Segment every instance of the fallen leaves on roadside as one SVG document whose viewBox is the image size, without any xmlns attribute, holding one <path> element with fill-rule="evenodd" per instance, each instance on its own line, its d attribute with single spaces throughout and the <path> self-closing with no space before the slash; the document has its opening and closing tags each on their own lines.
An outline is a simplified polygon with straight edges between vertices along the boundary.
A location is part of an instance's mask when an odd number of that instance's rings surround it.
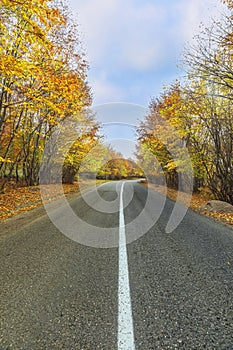
<svg viewBox="0 0 233 350">
<path fill-rule="evenodd" d="M 14 215 L 31 210 L 43 204 L 42 203 L 39 186 L 33 186 L 31 187 L 23 187 L 15 189 L 12 189 L 5 193 L 0 195 L 0 221 L 6 220 Z M 212 198 L 210 194 L 203 191 L 204 192 L 193 194 L 189 207 L 194 210 L 197 211 Z M 43 185 L 46 195 L 45 201 L 48 202 L 61 198 L 63 194 L 60 185 Z M 233 214 L 231 213 L 203 212 L 202 214 L 216 219 L 224 223 L 231 225 L 233 225 Z M 167 188 L 164 186 L 156 186 L 152 184 L 144 184 L 150 187 L 174 200 L 177 200 L 178 191 L 173 189 Z M 79 187 L 77 182 L 73 184 L 63 184 L 64 194 L 66 195 L 79 192 Z M 179 192 L 179 200 L 188 206 L 187 200 L 188 200 L 187 194 L 183 192 Z M 90 186 L 90 182 L 85 182 L 81 185 L 85 187 Z"/>
<path fill-rule="evenodd" d="M 192 196 L 190 205 L 188 202 L 188 198 L 187 193 L 181 192 L 179 194 L 179 201 L 187 205 L 192 209 L 199 212 L 200 208 L 204 205 L 209 201 L 213 199 L 211 194 L 207 191 L 203 190 L 203 191 L 199 193 L 194 193 Z M 233 225 L 233 214 L 231 213 L 206 212 L 202 212 L 202 214 L 211 217 L 229 225 Z M 166 195 L 171 199 L 175 201 L 177 200 L 178 191 L 174 189 L 168 188 L 164 186 L 158 186 L 153 184 L 149 184 L 147 185 L 160 193 Z"/>
<path fill-rule="evenodd" d="M 15 189 L 10 190 L 10 191 L 0 195 L 0 221 L 4 220 L 14 215 L 27 211 L 31 210 L 41 205 L 42 205 L 40 190 L 39 186 L 32 186 L 30 187 L 23 187 Z M 44 189 L 47 190 L 48 194 L 45 200 L 47 202 L 61 198 L 62 194 L 61 187 L 55 184 L 53 185 L 43 185 Z M 74 185 L 68 184 L 63 184 L 64 193 L 67 194 L 79 192 L 79 187 L 77 183 L 72 184 Z"/>
<path fill-rule="evenodd" d="M 231 213 L 226 213 L 210 212 L 204 212 L 204 214 L 211 217 L 219 220 L 230 225 L 233 225 L 233 214 Z"/>
<path fill-rule="evenodd" d="M 0 194 L 0 221 L 3 221 L 17 214 L 24 212 L 29 211 L 37 207 L 42 205 L 41 195 L 39 186 L 31 186 L 29 187 L 19 187 L 14 189 L 10 188 L 4 194 Z M 58 184 L 42 185 L 43 191 L 43 202 L 47 203 L 61 198 L 64 194 L 67 195 L 74 193 L 78 193 L 80 190 L 80 183 L 83 190 L 91 186 L 100 184 L 107 181 L 103 180 L 82 180 L 79 184 L 76 182 L 73 184 L 63 184 L 62 187 Z"/>
</svg>

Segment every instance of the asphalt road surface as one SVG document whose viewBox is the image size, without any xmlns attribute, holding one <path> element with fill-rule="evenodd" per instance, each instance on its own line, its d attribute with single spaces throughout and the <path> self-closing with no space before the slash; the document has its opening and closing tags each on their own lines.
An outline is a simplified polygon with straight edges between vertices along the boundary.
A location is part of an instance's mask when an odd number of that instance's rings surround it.
<svg viewBox="0 0 233 350">
<path fill-rule="evenodd" d="M 60 350 L 90 350 L 101 349 L 105 350 L 194 349 L 205 349 L 228 350 L 233 349 L 233 230 L 214 221 L 189 210 L 183 220 L 173 232 L 166 234 L 166 227 L 174 206 L 173 202 L 135 182 L 130 181 L 106 183 L 98 188 L 98 192 L 88 191 L 83 198 L 78 194 L 70 198 L 70 208 L 78 219 L 77 223 L 70 217 L 64 204 L 58 204 L 48 216 L 42 207 L 14 218 L 0 225 L 0 274 L 1 278 L 0 293 L 0 350 Z M 63 224 L 63 233 L 58 229 Z M 150 197 L 149 207 L 145 205 Z"/>
</svg>

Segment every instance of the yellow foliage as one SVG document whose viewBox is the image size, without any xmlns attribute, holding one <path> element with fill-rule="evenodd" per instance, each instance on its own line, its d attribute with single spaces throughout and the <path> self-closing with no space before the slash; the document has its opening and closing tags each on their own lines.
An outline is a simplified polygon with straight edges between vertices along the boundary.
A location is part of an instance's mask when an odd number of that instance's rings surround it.
<svg viewBox="0 0 233 350">
<path fill-rule="evenodd" d="M 58 2 L 57 6 L 50 0 L 0 0 L 0 31 L 3 35 L 1 36 L 0 57 L 0 141 L 1 145 L 0 162 L 0 176 L 7 170 L 7 163 L 11 160 L 13 165 L 18 166 L 21 171 L 27 166 L 37 170 L 40 167 L 33 162 L 40 162 L 45 144 L 55 127 L 68 118 L 74 118 L 77 122 L 81 119 L 80 114 L 91 104 L 91 94 L 86 79 L 87 64 L 82 55 L 77 53 L 77 49 L 79 42 L 77 25 L 72 22 L 66 9 Z M 88 119 L 84 113 L 82 118 L 84 123 Z M 68 160 L 73 163 L 73 157 Z M 81 154 L 85 151 L 83 146 Z"/>
</svg>

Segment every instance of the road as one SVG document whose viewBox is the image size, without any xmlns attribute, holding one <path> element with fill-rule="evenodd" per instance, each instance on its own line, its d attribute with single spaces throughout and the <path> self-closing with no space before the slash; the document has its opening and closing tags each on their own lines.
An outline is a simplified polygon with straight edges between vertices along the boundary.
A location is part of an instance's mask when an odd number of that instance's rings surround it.
<svg viewBox="0 0 233 350">
<path fill-rule="evenodd" d="M 161 214 L 157 221 L 153 215 L 162 206 L 165 197 L 135 182 L 109 182 L 99 187 L 97 192 L 91 191 L 86 193 L 83 198 L 77 194 L 70 199 L 70 205 L 80 220 L 76 227 L 72 224 L 77 234 L 72 240 L 62 233 L 52 221 L 62 221 L 68 229 L 69 223 L 66 219 L 66 208 L 58 205 L 49 218 L 43 209 L 39 208 L 1 224 L 0 249 L 0 350 L 59 350 L 91 350 L 100 349 L 105 350 L 194 349 L 233 350 L 233 231 L 229 228 L 189 210 L 180 225 L 171 233 L 166 233 L 166 226 L 175 203 L 167 198 Z M 140 220 L 136 220 L 145 206 L 148 196 L 152 199 Z M 156 222 L 148 228 L 143 218 L 151 218 Z M 120 248 L 116 244 L 116 237 L 120 243 Z M 100 239 L 102 229 L 104 240 Z M 110 239 L 105 235 L 109 231 Z"/>
</svg>

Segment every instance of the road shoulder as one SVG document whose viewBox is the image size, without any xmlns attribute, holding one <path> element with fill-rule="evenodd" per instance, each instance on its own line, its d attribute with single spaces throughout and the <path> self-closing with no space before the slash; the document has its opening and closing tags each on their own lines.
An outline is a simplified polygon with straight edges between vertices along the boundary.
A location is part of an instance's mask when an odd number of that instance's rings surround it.
<svg viewBox="0 0 233 350">
<path fill-rule="evenodd" d="M 193 194 L 191 201 L 191 203 L 187 206 L 191 209 L 199 214 L 203 216 L 206 216 L 213 219 L 214 221 L 219 222 L 224 225 L 233 230 L 233 214 L 229 213 L 208 212 L 202 211 L 204 212 L 200 212 L 200 207 L 210 200 L 209 196 L 206 194 L 200 194 L 196 193 L 198 194 Z M 166 188 L 165 186 L 158 186 L 154 184 L 150 183 L 145 183 L 140 182 L 141 185 L 149 187 L 151 189 L 164 195 L 168 198 L 173 201 L 176 201 L 178 191 L 173 189 Z M 183 193 L 183 199 L 182 204 L 183 204 L 187 205 L 186 199 L 187 195 L 187 194 L 181 192 L 181 197 L 180 195 L 181 199 Z"/>
</svg>

